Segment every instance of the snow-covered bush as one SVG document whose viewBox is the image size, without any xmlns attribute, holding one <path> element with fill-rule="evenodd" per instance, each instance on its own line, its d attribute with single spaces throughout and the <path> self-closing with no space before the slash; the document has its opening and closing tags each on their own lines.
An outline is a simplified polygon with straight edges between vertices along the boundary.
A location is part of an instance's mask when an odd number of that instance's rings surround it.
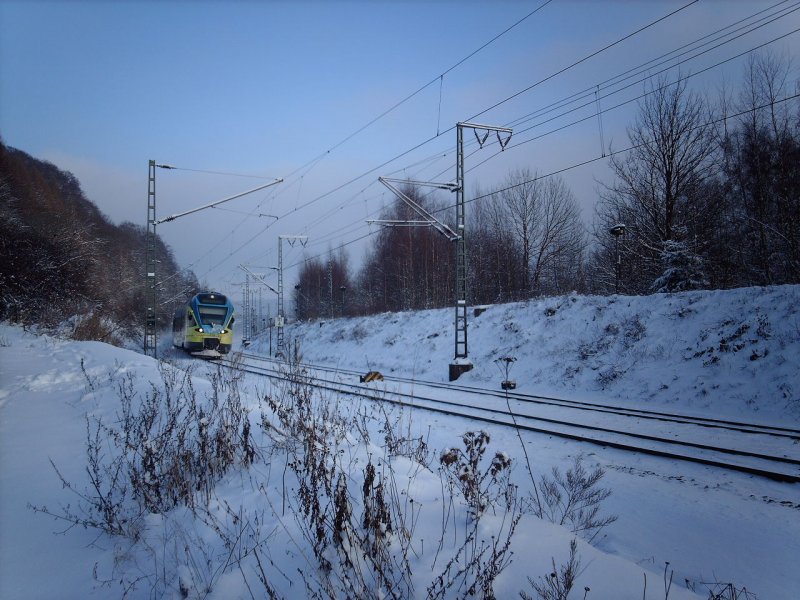
<svg viewBox="0 0 800 600">
<path fill-rule="evenodd" d="M 272 384 L 261 400 L 260 428 L 253 433 L 236 372 L 210 369 L 208 381 L 198 377 L 196 366 L 185 371 L 160 363 L 160 381 L 142 382 L 119 365 L 106 382 L 84 366 L 88 394 L 98 398 L 109 388 L 114 387 L 121 405 L 113 419 L 88 418 L 86 486 L 60 479 L 79 500 L 75 509 L 63 505 L 60 514 L 42 507 L 37 509 L 76 525 L 98 529 L 124 548 L 108 570 L 94 576 L 99 586 L 121 589 L 123 597 L 136 588 L 153 597 L 294 597 L 298 594 L 316 598 L 495 598 L 495 581 L 512 562 L 512 539 L 522 516 L 516 486 L 510 484 L 512 459 L 506 452 L 489 452 L 490 438 L 485 431 L 470 431 L 460 437 L 464 446 L 443 451 L 438 469 L 430 468 L 429 450 L 421 438 L 412 439 L 399 416 L 392 416 L 382 401 L 368 403 L 368 409 L 314 389 L 295 352 L 280 382 Z M 386 443 L 373 445 L 371 437 Z"/>
<path fill-rule="evenodd" d="M 472 519 L 477 519 L 488 509 L 496 506 L 499 501 L 506 500 L 506 504 L 503 508 L 508 509 L 509 476 L 511 465 L 511 458 L 503 452 L 497 452 L 487 468 L 482 467 L 482 459 L 490 440 L 489 434 L 482 430 L 463 433 L 462 439 L 464 450 L 454 447 L 443 450 L 440 457 L 443 472 L 450 486 L 459 490 L 467 502 Z"/>
<path fill-rule="evenodd" d="M 600 467 L 596 467 L 591 473 L 584 468 L 582 458 L 579 456 L 574 459 L 573 464 L 564 475 L 557 467 L 553 467 L 551 476 L 542 475 L 535 493 L 530 494 L 527 499 L 526 508 L 538 517 L 569 528 L 573 533 L 581 535 L 591 541 L 603 528 L 617 520 L 616 515 L 602 516 L 600 512 L 602 502 L 611 495 L 611 490 L 597 486 L 606 472 Z"/>
<path fill-rule="evenodd" d="M 150 390 L 143 394 L 130 372 L 112 374 L 120 403 L 116 419 L 111 422 L 87 414 L 87 470 L 89 481 L 85 488 L 60 476 L 63 484 L 80 499 L 77 512 L 67 504 L 57 516 L 75 524 L 99 529 L 108 534 L 138 539 L 143 517 L 148 514 L 164 514 L 181 505 L 193 510 L 210 502 L 214 486 L 233 465 L 249 465 L 255 458 L 247 412 L 242 406 L 238 388 L 238 378 L 218 370 L 211 378 L 211 389 L 201 397 L 194 388 L 191 369 L 184 371 L 160 362 L 161 382 L 150 382 Z M 91 390 L 99 385 L 87 375 L 87 384 Z"/>
<path fill-rule="evenodd" d="M 580 559 L 577 554 L 577 540 L 573 539 L 570 544 L 570 553 L 567 563 L 557 567 L 553 558 L 552 563 L 552 571 L 548 574 L 541 576 L 536 580 L 528 576 L 528 582 L 535 592 L 537 600 L 567 600 L 575 584 L 576 579 L 580 573 Z M 522 600 L 534 600 L 534 598 L 522 590 L 520 594 Z M 584 600 L 590 590 L 587 586 L 584 590 Z"/>
</svg>

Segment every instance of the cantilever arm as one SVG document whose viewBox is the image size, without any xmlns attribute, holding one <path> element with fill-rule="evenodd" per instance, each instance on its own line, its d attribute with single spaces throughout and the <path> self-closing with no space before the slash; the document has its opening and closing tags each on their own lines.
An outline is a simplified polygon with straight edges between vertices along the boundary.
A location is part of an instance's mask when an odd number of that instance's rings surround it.
<svg viewBox="0 0 800 600">
<path fill-rule="evenodd" d="M 249 194 L 283 182 L 282 178 L 252 189 L 199 207 L 154 221 L 152 225 L 157 225 L 166 222 L 172 221 L 176 219 L 205 209 L 214 207 L 218 205 Z"/>
<path fill-rule="evenodd" d="M 424 219 L 427 224 L 433 227 L 443 235 L 450 241 L 460 240 L 460 236 L 452 230 L 449 226 L 435 218 L 431 213 L 392 184 L 391 181 L 399 181 L 397 180 L 389 180 L 382 177 L 378 177 L 380 182 L 394 193 Z M 437 184 L 437 187 L 441 187 L 445 189 L 451 189 L 451 184 Z"/>
</svg>

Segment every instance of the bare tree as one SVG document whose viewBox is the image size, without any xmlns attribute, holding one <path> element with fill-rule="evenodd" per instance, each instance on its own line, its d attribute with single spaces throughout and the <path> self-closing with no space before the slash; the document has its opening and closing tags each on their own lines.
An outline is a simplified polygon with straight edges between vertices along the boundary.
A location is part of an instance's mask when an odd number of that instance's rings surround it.
<svg viewBox="0 0 800 600">
<path fill-rule="evenodd" d="M 543 234 L 542 227 L 542 217 L 544 198 L 544 182 L 533 175 L 526 169 L 510 173 L 506 180 L 506 188 L 500 195 L 500 200 L 506 208 L 506 214 L 509 226 L 521 251 L 522 269 L 522 288 L 527 291 L 531 289 L 531 264 L 534 247 L 541 251 Z"/>
<path fill-rule="evenodd" d="M 791 79 L 792 65 L 788 57 L 767 53 L 751 56 L 745 68 L 744 84 L 735 107 L 742 114 L 732 131 L 727 131 L 722 143 L 724 149 L 728 196 L 736 208 L 730 233 L 737 239 L 741 273 L 740 284 L 796 283 L 800 278 L 800 177 L 797 166 L 800 155 L 800 120 L 797 113 L 798 102 L 783 102 L 784 98 L 797 91 L 799 84 Z"/>
<path fill-rule="evenodd" d="M 577 288 L 576 275 L 582 272 L 581 264 L 586 243 L 585 231 L 581 221 L 579 208 L 573 194 L 559 177 L 540 178 L 529 170 L 525 169 L 509 173 L 503 190 L 484 198 L 476 212 L 480 215 L 479 235 L 471 243 L 471 256 L 478 256 L 482 268 L 487 261 L 492 270 L 488 275 L 501 283 L 508 275 L 507 288 L 511 293 L 508 299 L 523 298 L 546 293 L 559 293 L 570 287 Z M 497 259 L 485 261 L 487 255 Z"/>
<path fill-rule="evenodd" d="M 431 227 L 399 226 L 382 229 L 368 251 L 357 280 L 359 289 L 357 296 L 365 312 L 413 310 L 445 306 L 452 302 L 454 287 L 453 283 L 454 255 L 452 244 Z M 382 219 L 397 222 L 419 221 L 418 215 L 402 201 L 398 199 L 383 212 Z M 430 212 L 445 215 L 444 207 L 431 196 L 422 193 L 414 187 L 406 187 L 402 191 Z"/>
<path fill-rule="evenodd" d="M 521 284 L 524 280 L 522 273 L 523 257 L 507 220 L 507 210 L 499 194 L 493 194 L 485 198 L 480 189 L 476 189 L 474 196 L 483 199 L 470 205 L 469 224 L 470 230 L 469 253 L 470 288 L 474 302 L 481 303 L 506 302 L 523 298 L 526 288 Z"/>
<path fill-rule="evenodd" d="M 144 287 L 142 271 L 145 236 L 144 228 L 129 224 L 113 225 L 84 194 L 74 175 L 5 145 L 0 140 L 0 290 L 0 317 L 25 323 L 56 324 L 69 317 L 78 316 L 83 320 L 107 321 L 109 327 L 130 331 L 142 328 Z M 162 277 L 159 283 L 160 301 L 168 303 L 159 311 L 160 325 L 166 325 L 172 315 L 168 300 L 183 301 L 197 284 L 194 274 L 181 272 L 169 248 L 157 237 L 156 251 Z M 112 340 L 98 328 L 89 332 L 91 339 Z"/>
<path fill-rule="evenodd" d="M 556 177 L 548 177 L 543 186 L 536 225 L 536 236 L 535 253 L 530 264 L 533 272 L 532 289 L 535 293 L 561 293 L 570 288 L 578 287 L 578 274 L 581 270 L 586 241 L 585 229 L 581 221 L 580 212 L 574 196 L 561 179 Z"/>
<path fill-rule="evenodd" d="M 348 302 L 348 296 L 353 294 L 349 264 L 349 256 L 344 248 L 340 247 L 337 252 L 330 248 L 326 260 L 316 257 L 307 257 L 300 270 L 293 297 L 298 319 L 311 319 L 323 317 L 336 317 L 353 313 L 353 302 Z"/>
<path fill-rule="evenodd" d="M 710 116 L 705 102 L 697 95 L 686 90 L 686 80 L 670 84 L 663 78 L 647 85 L 645 98 L 640 104 L 636 122 L 627 132 L 633 149 L 623 158 L 612 156 L 611 165 L 616 181 L 603 189 L 596 214 L 594 233 L 598 246 L 595 258 L 605 261 L 616 253 L 615 243 L 607 231 L 617 223 L 626 224 L 625 262 L 632 276 L 626 279 L 626 292 L 647 292 L 654 280 L 663 273 L 662 255 L 666 242 L 682 242 L 690 251 L 699 252 L 703 243 L 703 236 L 691 235 L 700 226 L 708 223 L 713 208 L 703 201 L 702 190 L 713 170 L 715 148 Z"/>
</svg>

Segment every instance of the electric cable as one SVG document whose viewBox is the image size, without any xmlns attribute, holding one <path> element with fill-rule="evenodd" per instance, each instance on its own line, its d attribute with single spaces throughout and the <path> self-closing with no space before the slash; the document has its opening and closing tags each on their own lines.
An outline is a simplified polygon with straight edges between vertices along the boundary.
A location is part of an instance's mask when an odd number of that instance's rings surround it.
<svg viewBox="0 0 800 600">
<path fill-rule="evenodd" d="M 397 160 L 402 157 L 407 155 L 421 147 L 440 136 L 453 130 L 456 127 L 450 127 L 449 129 L 443 132 L 438 133 L 437 135 L 427 139 L 419 144 L 410 149 L 375 167 L 366 172 L 343 183 L 309 201 L 299 205 L 295 206 L 295 208 L 291 210 L 287 211 L 280 215 L 279 220 L 284 218 L 308 206 L 339 191 L 345 187 L 369 175 L 374 173 L 378 170 Z M 475 115 L 471 119 L 481 115 L 496 107 L 525 92 L 528 91 L 537 85 L 552 78 L 561 73 L 572 67 L 577 65 L 602 52 L 614 46 L 644 30 L 686 8 L 692 5 L 698 1 L 696 0 L 694 2 L 690 2 L 687 4 L 639 29 L 610 44 L 599 50 L 594 52 L 564 68 L 542 80 L 530 86 L 499 102 Z M 236 253 L 242 249 L 247 245 L 254 239 L 263 233 L 263 231 L 258 234 L 240 246 L 234 251 L 232 251 L 229 257 Z M 345 207 L 348 203 L 353 201 L 353 198 L 350 198 L 328 213 L 335 212 Z M 437 160 L 447 156 L 447 153 L 443 154 L 440 152 L 435 155 Z M 715 34 L 714 33 L 708 34 L 702 38 L 699 39 L 701 40 Z M 487 161 L 484 161 L 478 165 L 470 168 L 470 172 L 475 168 L 481 164 L 485 163 Z M 685 45 L 680 48 L 671 52 L 674 53 L 677 51 L 687 46 Z M 783 0 L 785 1 L 774 6 L 777 6 L 784 4 L 787 0 Z M 220 265 L 218 264 L 208 270 L 212 270 Z M 765 10 L 755 14 L 757 15 L 767 10 L 771 9 L 764 9 Z M 325 153 L 316 158 L 319 159 L 325 155 Z M 426 159 L 421 160 L 423 161 L 417 161 L 420 163 L 424 163 Z M 748 19 L 743 19 L 740 21 L 736 23 L 740 23 Z M 309 230 L 311 228 L 311 224 L 305 229 Z M 431 81 L 434 82 L 439 79 L 438 77 Z M 593 114 L 590 118 L 594 118 L 597 114 Z M 521 144 L 515 144 L 513 147 L 519 146 Z M 310 165 L 312 161 L 303 166 Z M 358 197 L 359 194 L 357 194 L 353 197 Z M 402 170 L 409 168 L 407 167 L 403 168 L 405 169 L 399 169 Z M 493 41 L 498 38 L 493 38 L 492 42 Z M 610 93 L 603 97 L 611 95 Z M 693 44 L 697 44 L 696 40 Z M 297 173 L 296 169 L 293 173 Z M 751 17 L 756 15 L 751 15 L 750 19 Z M 455 65 L 454 68 L 459 65 Z M 625 76 L 625 73 L 621 74 Z"/>
<path fill-rule="evenodd" d="M 605 156 L 598 156 L 578 162 L 556 170 L 501 188 L 496 189 L 481 195 L 465 200 L 465 204 L 469 204 L 540 180 L 555 176 L 586 165 L 637 149 L 656 142 L 653 140 L 649 140 L 614 151 Z M 734 114 L 728 115 L 710 120 L 691 128 L 686 132 L 709 127 L 723 122 L 730 119 L 734 119 L 756 111 L 764 110 L 795 99 L 800 98 L 800 92 L 795 94 L 770 102 L 755 107 L 751 107 Z M 353 244 L 375 234 L 374 231 L 343 243 L 336 247 L 337 250 Z M 435 213 L 453 209 L 455 205 L 450 205 L 430 212 Z M 294 263 L 286 268 L 293 268 L 303 263 Z M 321 258 L 324 254 L 320 254 L 310 258 Z"/>
<path fill-rule="evenodd" d="M 535 14 L 554 0 L 546 0 L 526 15 L 463 58 L 437 76 L 384 111 L 328 149 L 287 175 L 286 180 L 310 165 L 314 165 L 337 149 L 381 119 L 395 110 L 438 81 L 443 80 L 444 76 L 451 72 Z"/>
</svg>

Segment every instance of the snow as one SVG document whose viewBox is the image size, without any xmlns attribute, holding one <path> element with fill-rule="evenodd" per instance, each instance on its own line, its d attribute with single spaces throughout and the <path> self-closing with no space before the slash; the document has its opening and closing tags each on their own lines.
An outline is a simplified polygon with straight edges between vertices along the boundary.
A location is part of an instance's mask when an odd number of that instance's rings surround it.
<svg viewBox="0 0 800 600">
<path fill-rule="evenodd" d="M 460 376 L 458 383 L 497 389 L 506 375 L 499 357 L 515 357 L 509 372 L 522 392 L 799 428 L 800 416 L 800 285 L 637 297 L 586 297 L 574 295 L 506 305 L 490 305 L 478 318 L 469 313 L 469 356 L 474 368 Z M 69 342 L 0 324 L 0 598 L 121 598 L 126 590 L 119 583 L 143 578 L 128 591 L 128 598 L 181 597 L 181 586 L 191 597 L 250 598 L 249 585 L 259 594 L 258 580 L 224 564 L 225 548 L 217 535 L 183 508 L 143 517 L 139 542 L 78 527 L 29 508 L 33 505 L 59 515 L 65 505 L 77 511 L 80 501 L 63 486 L 50 461 L 67 481 L 83 486 L 86 479 L 87 416 L 113 422 L 119 411 L 118 386 L 126 377 L 141 395 L 162 381 L 157 362 L 135 352 L 95 342 Z M 669 599 L 708 597 L 704 587 L 696 583 L 696 595 L 684 587 L 686 579 L 693 582 L 733 582 L 763 599 L 794 599 L 800 587 L 800 487 L 707 467 L 595 447 L 548 436 L 529 434 L 523 436 L 536 475 L 567 469 L 576 456 L 582 456 L 588 469 L 600 466 L 607 471 L 601 484 L 614 492 L 602 505 L 602 512 L 619 516 L 591 542 L 577 540 L 582 569 L 570 598 L 604 599 L 641 598 L 646 577 L 648 598 L 664 598 L 665 562 L 674 574 Z M 307 362 L 446 382 L 453 349 L 452 308 L 289 325 L 285 333 L 290 344 L 297 342 Z M 208 513 L 232 521 L 225 507 L 257 513 L 269 558 L 281 574 L 272 582 L 285 598 L 305 595 L 296 570 L 309 571 L 308 551 L 294 517 L 282 508 L 293 489 L 284 471 L 286 457 L 273 453 L 269 459 L 228 473 L 217 485 Z M 442 519 L 443 484 L 437 472 L 426 470 L 410 459 L 396 458 L 388 465 L 404 494 L 420 512 L 412 534 L 415 597 L 422 597 L 448 554 L 434 558 Z M 512 562 L 494 584 L 497 598 L 517 598 L 521 589 L 534 596 L 526 578 L 542 577 L 566 561 L 573 535 L 566 529 L 525 514 L 512 539 Z M 485 462 L 497 454 L 512 461 L 512 480 L 522 487 L 527 479 L 516 433 L 459 418 L 406 412 L 395 416 L 411 436 L 423 436 L 435 457 L 461 446 L 461 434 L 483 428 L 490 435 Z M 351 431 L 338 446 L 357 471 L 385 450 L 357 444 Z M 192 368 L 197 391 L 208 392 L 211 365 L 161 349 L 178 368 Z M 256 419 L 267 384 L 247 379 L 243 399 Z M 480 529 L 489 536 L 503 528 L 502 513 L 483 515 Z M 259 338 L 247 350 L 268 353 L 268 340 Z M 457 522 L 452 535 L 463 536 L 463 505 Z M 146 575 L 163 569 L 163 582 Z"/>
<path fill-rule="evenodd" d="M 800 419 L 800 376 L 800 310 L 798 285 L 721 291 L 639 296 L 584 297 L 575 295 L 519 303 L 489 306 L 479 317 L 469 316 L 469 356 L 475 367 L 460 377 L 457 383 L 496 387 L 504 377 L 503 367 L 494 362 L 503 357 L 517 358 L 509 370 L 520 391 L 630 406 L 672 409 L 693 414 L 729 417 L 745 416 L 751 422 L 780 422 L 788 415 L 796 424 Z M 451 311 L 444 309 L 299 324 L 288 328 L 285 336 L 298 341 L 304 358 L 310 363 L 402 374 L 432 381 L 448 381 L 447 365 L 453 362 L 453 328 Z M 268 353 L 268 346 L 263 340 L 256 348 Z"/>
</svg>

